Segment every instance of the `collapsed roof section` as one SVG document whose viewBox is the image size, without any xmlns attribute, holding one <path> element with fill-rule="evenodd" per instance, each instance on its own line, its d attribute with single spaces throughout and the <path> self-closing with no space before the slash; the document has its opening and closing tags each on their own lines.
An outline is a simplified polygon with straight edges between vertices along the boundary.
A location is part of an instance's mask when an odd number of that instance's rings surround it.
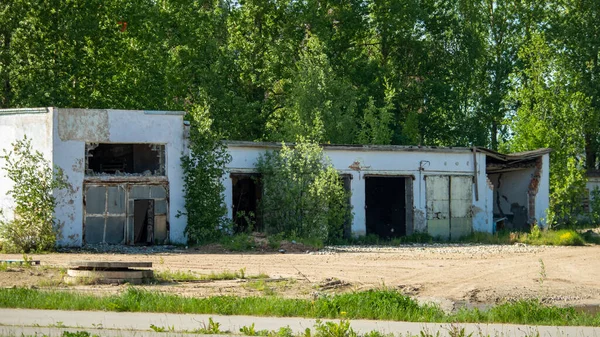
<svg viewBox="0 0 600 337">
<path fill-rule="evenodd" d="M 543 148 L 530 151 L 521 152 L 509 154 L 504 154 L 491 150 L 483 148 L 477 148 L 477 151 L 486 154 L 486 163 L 487 173 L 489 174 L 506 172 L 518 170 L 525 168 L 535 167 L 537 159 L 549 153 L 553 150 L 549 148 Z"/>
</svg>

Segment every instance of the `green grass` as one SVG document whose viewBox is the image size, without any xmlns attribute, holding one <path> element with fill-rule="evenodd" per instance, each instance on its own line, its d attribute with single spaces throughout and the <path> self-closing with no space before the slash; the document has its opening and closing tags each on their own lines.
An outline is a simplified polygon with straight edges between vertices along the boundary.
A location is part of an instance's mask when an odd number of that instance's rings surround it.
<svg viewBox="0 0 600 337">
<path fill-rule="evenodd" d="M 288 299 L 275 296 L 263 297 L 248 297 L 220 296 L 204 298 L 191 298 L 162 293 L 145 291 L 131 287 L 119 295 L 100 296 L 60 291 L 50 291 L 20 288 L 0 289 L 0 307 L 11 308 L 106 311 L 151 312 L 265 316 L 288 317 L 331 318 L 366 319 L 422 322 L 457 322 L 512 323 L 547 325 L 577 325 L 600 326 L 600 316 L 577 312 L 572 308 L 562 308 L 546 306 L 534 300 L 503 304 L 486 311 L 464 309 L 455 314 L 446 314 L 434 305 L 421 305 L 412 299 L 397 292 L 386 290 L 374 290 L 329 296 L 314 300 L 302 299 Z"/>
<path fill-rule="evenodd" d="M 586 237 L 571 229 L 553 230 L 539 230 L 533 229 L 531 233 L 521 232 L 513 232 L 503 231 L 493 234 L 482 232 L 475 232 L 468 236 L 464 237 L 459 240 L 461 242 L 488 244 L 506 244 L 523 243 L 531 245 L 573 246 L 581 246 L 587 243 L 598 243 L 594 240 L 590 239 L 586 241 Z"/>
<path fill-rule="evenodd" d="M 178 281 L 182 282 L 199 281 L 234 280 L 239 279 L 262 279 L 270 277 L 263 273 L 256 275 L 247 275 L 245 268 L 243 268 L 237 271 L 225 271 L 217 273 L 212 272 L 209 274 L 198 274 L 191 271 L 174 271 L 168 270 L 155 272 L 155 279 L 159 281 Z"/>
</svg>

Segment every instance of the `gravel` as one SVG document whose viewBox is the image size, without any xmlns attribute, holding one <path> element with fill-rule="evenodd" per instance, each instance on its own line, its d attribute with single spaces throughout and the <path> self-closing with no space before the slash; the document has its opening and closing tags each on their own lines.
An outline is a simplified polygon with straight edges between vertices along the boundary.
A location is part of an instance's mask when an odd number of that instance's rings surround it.
<svg viewBox="0 0 600 337">
<path fill-rule="evenodd" d="M 396 246 L 392 247 L 388 246 L 328 246 L 318 252 L 314 252 L 311 254 L 328 254 L 345 253 L 349 252 L 354 253 L 398 253 L 441 254 L 487 255 L 500 254 L 518 254 L 542 252 L 549 249 L 559 249 L 562 247 L 546 246 L 531 246 L 523 244 L 505 245 L 466 244 L 441 243 L 434 243 L 430 244 L 415 244 Z"/>
</svg>

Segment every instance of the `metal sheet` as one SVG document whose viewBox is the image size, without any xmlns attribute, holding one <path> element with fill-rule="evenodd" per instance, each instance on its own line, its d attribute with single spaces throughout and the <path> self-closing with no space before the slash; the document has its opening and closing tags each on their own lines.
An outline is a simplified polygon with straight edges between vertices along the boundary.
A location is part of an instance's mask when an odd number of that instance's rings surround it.
<svg viewBox="0 0 600 337">
<path fill-rule="evenodd" d="M 106 205 L 106 188 L 103 186 L 89 186 L 86 190 L 85 202 L 86 204 L 86 214 L 104 214 Z"/>
<path fill-rule="evenodd" d="M 158 199 L 162 199 L 167 197 L 167 192 L 164 186 L 152 186 L 150 187 L 151 191 L 151 195 L 150 193 L 151 198 Z"/>
<path fill-rule="evenodd" d="M 124 243 L 125 217 L 108 217 L 106 221 L 106 229 L 105 242 L 109 244 L 120 244 Z"/>
<path fill-rule="evenodd" d="M 166 215 L 156 215 L 155 217 L 154 238 L 157 243 L 164 243 L 167 238 L 167 220 Z"/>
<path fill-rule="evenodd" d="M 436 238 L 448 239 L 450 232 L 449 195 L 449 176 L 427 176 L 426 181 L 427 218 L 428 234 Z"/>
<path fill-rule="evenodd" d="M 125 189 L 120 186 L 109 186 L 108 189 L 108 197 L 107 210 L 109 214 L 123 214 L 126 212 L 125 203 Z"/>
<path fill-rule="evenodd" d="M 85 226 L 85 243 L 90 244 L 96 244 L 104 242 L 104 233 L 105 219 L 102 217 L 86 217 Z"/>
<path fill-rule="evenodd" d="M 149 199 L 150 197 L 150 186 L 147 186 L 141 185 L 139 186 L 132 186 L 130 192 L 129 198 L 134 199 Z"/>
<path fill-rule="evenodd" d="M 155 211 L 154 209 L 155 214 L 167 214 L 167 200 L 163 200 L 165 199 L 161 200 L 156 200 L 155 203 Z"/>
<path fill-rule="evenodd" d="M 440 238 L 446 240 L 449 238 L 450 231 L 449 230 L 449 222 L 448 218 L 443 220 L 428 220 L 427 222 L 428 230 L 428 234 L 435 238 Z"/>
</svg>

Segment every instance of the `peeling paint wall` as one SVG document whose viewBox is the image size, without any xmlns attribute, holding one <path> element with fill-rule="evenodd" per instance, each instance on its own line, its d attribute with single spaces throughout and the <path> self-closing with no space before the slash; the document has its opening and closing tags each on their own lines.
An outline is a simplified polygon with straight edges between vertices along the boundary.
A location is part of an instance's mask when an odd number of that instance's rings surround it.
<svg viewBox="0 0 600 337">
<path fill-rule="evenodd" d="M 77 109 L 56 109 L 53 117 L 54 123 L 53 133 L 54 145 L 53 160 L 65 170 L 72 188 L 62 193 L 59 198 L 68 202 L 56 210 L 56 217 L 64 223 L 62 240 L 58 244 L 70 246 L 80 246 L 83 242 L 83 227 L 84 217 L 83 200 L 85 172 L 85 144 L 93 142 L 104 143 L 134 143 L 165 144 L 166 174 L 169 185 L 169 206 L 170 242 L 186 243 L 185 233 L 186 217 L 176 217 L 179 211 L 184 212 L 183 175 L 180 159 L 187 150 L 185 146 L 183 116 L 174 114 L 126 110 Z"/>
<path fill-rule="evenodd" d="M 493 186 L 493 212 L 495 217 L 504 217 L 508 218 L 507 229 L 528 229 L 531 224 L 536 223 L 544 227 L 546 223 L 546 213 L 549 206 L 549 155 L 546 154 L 531 163 L 530 167 L 522 168 L 507 172 L 490 174 L 489 178 Z"/>
<path fill-rule="evenodd" d="M 473 213 L 473 228 L 477 230 L 491 232 L 493 227 L 491 209 L 488 198 L 489 192 L 486 187 L 485 155 L 479 152 L 475 155 L 468 149 L 457 150 L 440 149 L 439 152 L 434 151 L 370 150 L 354 150 L 341 147 L 325 147 L 324 152 L 330 159 L 333 165 L 340 173 L 352 175 L 351 186 L 351 202 L 354 216 L 351 230 L 354 235 L 366 235 L 365 188 L 365 175 L 409 176 L 413 178 L 412 191 L 413 199 L 413 224 L 415 232 L 427 232 L 426 182 L 427 175 L 455 175 L 472 179 L 476 174 L 478 183 L 476 189 L 474 184 L 471 190 L 474 209 L 482 211 Z M 229 212 L 228 216 L 232 218 L 232 184 L 228 172 L 251 172 L 255 170 L 255 164 L 260 154 L 264 153 L 269 149 L 259 144 L 252 146 L 242 146 L 229 143 L 228 150 L 232 157 L 232 161 L 228 167 L 228 171 L 222 178 L 225 188 L 224 198 Z M 474 157 L 477 163 L 475 168 Z"/>
<path fill-rule="evenodd" d="M 11 151 L 11 144 L 19 140 L 23 139 L 25 135 L 30 139 L 33 149 L 42 153 L 45 159 L 52 163 L 53 159 L 52 136 L 52 128 L 53 124 L 52 115 L 52 108 L 38 110 L 18 109 L 7 111 L 0 110 L 0 154 L 4 155 L 4 150 Z M 5 177 L 5 172 L 0 169 L 0 210 L 2 210 L 6 219 L 12 219 L 14 216 L 14 201 L 6 194 L 13 187 L 13 182 Z M 5 162 L 0 158 L 0 168 L 5 166 Z"/>
</svg>

